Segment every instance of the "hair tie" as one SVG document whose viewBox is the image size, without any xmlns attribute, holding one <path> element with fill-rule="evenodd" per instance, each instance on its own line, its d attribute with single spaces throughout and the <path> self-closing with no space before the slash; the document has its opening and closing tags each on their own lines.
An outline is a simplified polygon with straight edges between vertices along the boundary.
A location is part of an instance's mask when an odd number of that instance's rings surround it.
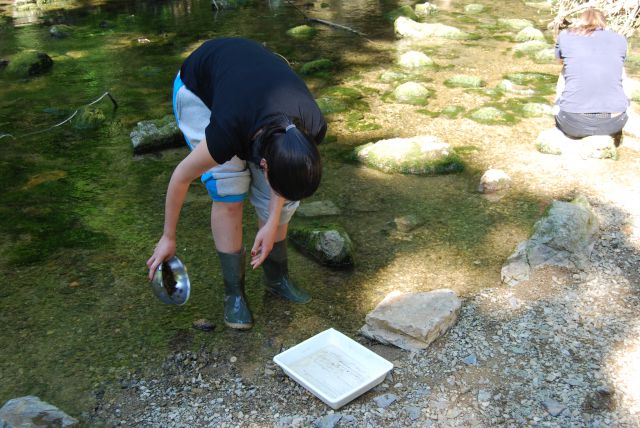
<svg viewBox="0 0 640 428">
<path fill-rule="evenodd" d="M 290 124 L 285 128 L 285 132 L 288 132 L 290 129 L 295 128 L 296 128 L 296 125 L 294 124 Z"/>
</svg>

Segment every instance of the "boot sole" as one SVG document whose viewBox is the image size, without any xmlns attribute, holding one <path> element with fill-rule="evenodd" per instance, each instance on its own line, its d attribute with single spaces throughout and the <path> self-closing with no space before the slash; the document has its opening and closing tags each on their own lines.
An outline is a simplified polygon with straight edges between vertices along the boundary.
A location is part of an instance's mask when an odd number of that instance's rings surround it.
<svg viewBox="0 0 640 428">
<path fill-rule="evenodd" d="M 252 328 L 253 327 L 253 323 L 248 324 L 246 323 L 232 323 L 225 320 L 224 321 L 225 325 L 230 328 L 238 330 L 247 330 Z"/>
</svg>

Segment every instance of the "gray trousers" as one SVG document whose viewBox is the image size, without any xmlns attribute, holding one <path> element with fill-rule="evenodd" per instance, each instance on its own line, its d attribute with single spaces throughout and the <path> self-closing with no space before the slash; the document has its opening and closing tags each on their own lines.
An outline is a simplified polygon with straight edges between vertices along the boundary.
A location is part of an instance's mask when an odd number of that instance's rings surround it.
<svg viewBox="0 0 640 428">
<path fill-rule="evenodd" d="M 610 135 L 612 136 L 621 132 L 628 119 L 626 112 L 611 118 L 611 113 L 573 113 L 561 111 L 555 116 L 556 126 L 566 135 L 573 138 L 581 138 L 594 135 Z"/>
</svg>

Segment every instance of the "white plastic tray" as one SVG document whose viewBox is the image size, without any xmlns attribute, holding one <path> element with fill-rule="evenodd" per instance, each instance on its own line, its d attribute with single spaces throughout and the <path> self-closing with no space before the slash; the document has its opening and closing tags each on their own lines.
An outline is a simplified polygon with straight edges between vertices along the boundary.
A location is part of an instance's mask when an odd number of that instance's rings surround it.
<svg viewBox="0 0 640 428">
<path fill-rule="evenodd" d="M 387 373 L 393 368 L 393 364 L 341 333 L 334 329 L 330 328 L 275 356 L 273 360 L 282 368 L 284 372 L 332 408 L 337 409 L 383 381 Z"/>
</svg>

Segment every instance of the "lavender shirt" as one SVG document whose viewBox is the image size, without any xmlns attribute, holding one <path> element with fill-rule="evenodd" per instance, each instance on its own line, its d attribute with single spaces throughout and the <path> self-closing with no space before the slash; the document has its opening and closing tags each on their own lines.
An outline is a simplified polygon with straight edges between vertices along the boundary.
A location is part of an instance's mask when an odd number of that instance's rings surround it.
<svg viewBox="0 0 640 428">
<path fill-rule="evenodd" d="M 565 87 L 557 103 L 562 111 L 573 113 L 624 112 L 629 103 L 622 86 L 623 64 L 626 56 L 627 44 L 625 37 L 608 30 L 597 30 L 589 35 L 580 35 L 567 31 L 563 31 L 559 34 L 555 50 L 557 59 L 563 59 L 564 67 Z"/>
</svg>

